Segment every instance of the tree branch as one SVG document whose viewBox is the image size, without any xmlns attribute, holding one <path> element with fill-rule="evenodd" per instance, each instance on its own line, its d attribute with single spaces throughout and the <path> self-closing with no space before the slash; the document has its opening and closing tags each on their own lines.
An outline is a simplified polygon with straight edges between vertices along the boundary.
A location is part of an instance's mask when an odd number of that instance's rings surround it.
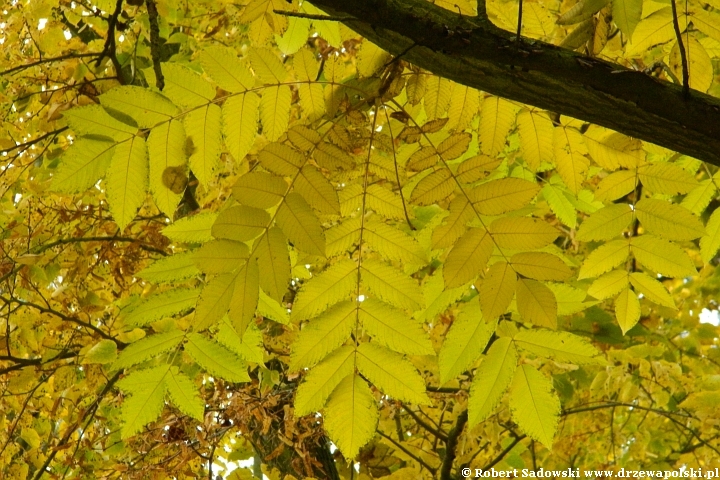
<svg viewBox="0 0 720 480">
<path fill-rule="evenodd" d="M 658 80 L 641 72 L 539 41 L 527 40 L 527 48 L 515 48 L 516 32 L 508 32 L 498 28 L 482 17 L 463 16 L 423 0 L 366 0 L 358 3 L 341 0 L 311 0 L 313 4 L 333 16 L 351 16 L 361 20 L 348 20 L 343 23 L 382 48 L 396 55 L 415 43 L 417 47 L 407 50 L 404 58 L 411 63 L 457 82 L 501 97 L 535 106 L 606 127 L 716 165 L 720 164 L 720 99 L 695 91 L 685 100 L 681 86 Z"/>
<path fill-rule="evenodd" d="M 447 436 L 445 454 L 440 471 L 440 480 L 451 480 L 451 472 L 453 464 L 457 454 L 456 450 L 458 438 L 468 420 L 468 411 L 464 410 L 458 417 L 455 425 Z"/>
<path fill-rule="evenodd" d="M 160 44 L 160 37 L 158 21 L 158 15 L 157 7 L 154 0 L 146 0 L 146 4 L 150 26 L 150 42 L 151 54 L 156 81 L 156 86 L 159 90 L 163 90 L 165 82 L 164 81 L 164 76 L 161 67 Z"/>
</svg>

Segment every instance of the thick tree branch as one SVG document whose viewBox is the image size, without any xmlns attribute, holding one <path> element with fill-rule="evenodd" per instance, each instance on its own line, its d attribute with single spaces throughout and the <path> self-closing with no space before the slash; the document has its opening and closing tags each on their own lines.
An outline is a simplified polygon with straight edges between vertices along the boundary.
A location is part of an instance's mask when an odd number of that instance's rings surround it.
<svg viewBox="0 0 720 480">
<path fill-rule="evenodd" d="M 450 480 L 452 467 L 457 454 L 456 450 L 459 436 L 468 420 L 468 411 L 464 410 L 458 417 L 455 425 L 447 435 L 445 456 L 440 471 L 440 480 Z"/>
<path fill-rule="evenodd" d="M 475 17 L 463 16 L 423 0 L 365 0 L 361 2 L 350 2 L 343 0 L 310 0 L 332 16 L 352 16 L 361 20 L 349 20 L 344 23 L 380 47 L 396 55 L 412 46 L 403 58 L 416 65 L 457 82 L 508 99 L 525 103 L 606 127 L 716 165 L 720 164 L 720 100 L 694 90 L 686 100 L 681 86 L 658 80 L 643 73 L 542 42 L 524 39 L 521 48 L 514 46 L 516 34 L 499 29 L 481 16 Z"/>
</svg>

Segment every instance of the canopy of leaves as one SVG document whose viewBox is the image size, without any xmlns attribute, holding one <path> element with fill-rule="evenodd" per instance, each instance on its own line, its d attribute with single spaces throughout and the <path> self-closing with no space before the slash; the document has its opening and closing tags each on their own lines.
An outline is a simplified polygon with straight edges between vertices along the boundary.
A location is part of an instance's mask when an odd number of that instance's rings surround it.
<svg viewBox="0 0 720 480">
<path fill-rule="evenodd" d="M 168 478 L 252 478 L 457 478 L 461 468 L 629 469 L 662 470 L 719 466 L 718 261 L 720 222 L 717 167 L 626 134 L 477 90 L 392 56 L 351 29 L 356 18 L 326 14 L 310 1 L 250 0 L 244 3 L 164 0 L 6 1 L 1 16 L 0 257 L 0 424 L 0 478 Z M 689 80 L 690 95 L 720 96 L 720 2 L 692 0 L 676 8 L 649 0 L 523 0 L 522 42 L 505 46 L 532 54 L 533 40 L 580 51 L 588 69 L 595 58 L 638 69 L 662 86 Z M 519 23 L 515 1 L 480 1 L 493 25 L 513 33 Z M 435 0 L 434 5 L 460 16 L 484 18 L 475 0 Z M 465 43 L 467 31 L 448 29 L 430 33 Z"/>
</svg>

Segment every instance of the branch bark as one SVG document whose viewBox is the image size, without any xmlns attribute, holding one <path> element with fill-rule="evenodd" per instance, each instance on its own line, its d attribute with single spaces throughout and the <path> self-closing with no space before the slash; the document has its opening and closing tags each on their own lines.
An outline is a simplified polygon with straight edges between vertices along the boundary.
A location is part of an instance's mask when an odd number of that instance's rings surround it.
<svg viewBox="0 0 720 480">
<path fill-rule="evenodd" d="M 382 48 L 395 55 L 407 50 L 403 58 L 420 67 L 457 82 L 501 97 L 535 106 L 602 126 L 720 166 L 720 100 L 694 90 L 685 98 L 681 86 L 658 80 L 646 74 L 539 41 L 524 39 L 520 45 L 515 44 L 516 34 L 498 28 L 483 16 L 469 17 L 444 9 L 424 0 L 368 0 L 353 2 L 342 0 L 310 0 L 315 5 L 334 17 L 351 16 L 358 20 L 344 20 L 348 26 Z"/>
</svg>

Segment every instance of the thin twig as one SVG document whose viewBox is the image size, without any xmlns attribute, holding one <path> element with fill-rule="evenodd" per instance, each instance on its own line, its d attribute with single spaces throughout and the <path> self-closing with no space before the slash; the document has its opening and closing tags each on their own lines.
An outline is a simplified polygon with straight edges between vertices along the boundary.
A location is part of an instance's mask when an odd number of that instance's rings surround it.
<svg viewBox="0 0 720 480">
<path fill-rule="evenodd" d="M 106 56 L 110 59 L 115 69 L 118 80 L 121 84 L 125 83 L 122 77 L 122 67 L 120 64 L 116 54 L 116 45 L 115 32 L 119 17 L 122 11 L 123 0 L 117 0 L 114 12 L 113 12 L 108 19 L 108 31 L 103 50 L 98 58 L 95 62 L 95 66 L 100 66 L 102 61 Z"/>
<path fill-rule="evenodd" d="M 340 22 L 353 21 L 357 21 L 358 19 L 354 17 L 350 16 L 330 16 L 314 14 L 309 14 L 305 13 L 274 9 L 273 12 L 276 14 L 291 17 L 301 18 L 313 20 L 335 21 Z"/>
<path fill-rule="evenodd" d="M 161 67 L 160 48 L 160 37 L 158 21 L 158 16 L 159 16 L 155 2 L 155 0 L 146 0 L 146 4 L 147 8 L 150 26 L 150 41 L 151 55 L 153 64 L 153 68 L 156 78 L 156 86 L 159 90 L 163 90 L 165 83 Z"/>
<path fill-rule="evenodd" d="M 523 6 L 523 0 L 519 0 L 518 20 L 517 25 L 516 42 L 520 43 L 521 37 L 522 22 Z"/>
<path fill-rule="evenodd" d="M 21 65 L 8 69 L 4 71 L 0 72 L 0 76 L 6 75 L 14 72 L 19 71 L 43 64 L 48 63 L 70 59 L 75 59 L 87 57 L 93 57 L 103 54 L 100 52 L 91 52 L 89 53 L 74 53 L 62 55 L 55 57 L 41 59 L 37 61 L 27 64 Z"/>
<path fill-rule="evenodd" d="M 689 79 L 689 71 L 687 55 L 682 38 L 682 35 L 680 30 L 675 0 L 671 0 L 671 4 L 673 17 L 673 24 L 681 56 L 683 80 L 683 97 L 687 100 L 689 97 L 690 92 Z"/>
<path fill-rule="evenodd" d="M 434 475 L 436 474 L 437 470 L 428 464 L 421 458 L 414 454 L 398 442 L 391 437 L 378 430 L 377 433 L 389 441 L 395 446 L 422 466 Z"/>
</svg>

